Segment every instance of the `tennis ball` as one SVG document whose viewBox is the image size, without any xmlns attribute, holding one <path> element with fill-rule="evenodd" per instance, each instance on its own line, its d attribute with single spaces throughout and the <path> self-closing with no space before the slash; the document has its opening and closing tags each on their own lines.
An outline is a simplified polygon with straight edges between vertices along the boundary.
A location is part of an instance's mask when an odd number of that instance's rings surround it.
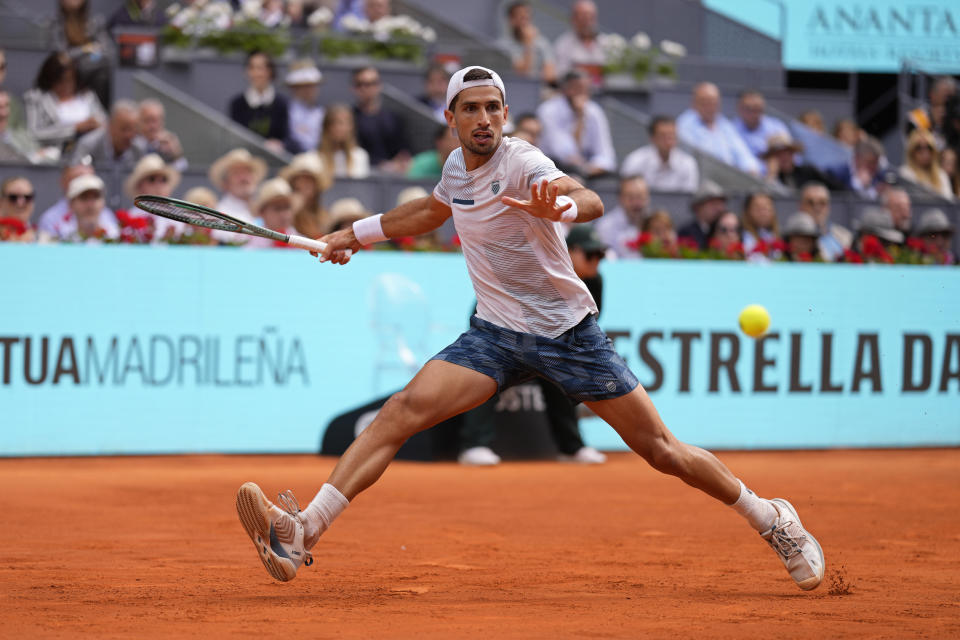
<svg viewBox="0 0 960 640">
<path fill-rule="evenodd" d="M 756 338 L 761 336 L 766 332 L 770 325 L 771 319 L 768 311 L 762 305 L 756 304 L 752 304 L 745 307 L 739 314 L 739 324 L 742 331 L 749 336 Z"/>
</svg>

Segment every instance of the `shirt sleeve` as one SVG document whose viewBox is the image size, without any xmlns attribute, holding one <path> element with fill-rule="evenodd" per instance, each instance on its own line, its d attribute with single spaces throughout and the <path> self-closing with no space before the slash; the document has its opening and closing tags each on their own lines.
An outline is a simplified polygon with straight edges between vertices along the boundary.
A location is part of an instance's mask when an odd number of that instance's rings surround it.
<svg viewBox="0 0 960 640">
<path fill-rule="evenodd" d="M 440 202 L 448 206 L 451 206 L 451 202 L 445 177 L 443 175 L 433 190 L 433 197 Z"/>
<path fill-rule="evenodd" d="M 557 168 L 554 162 L 538 149 L 526 143 L 519 153 L 519 159 L 522 169 L 522 174 L 524 181 L 523 188 L 528 190 L 533 183 L 545 180 L 550 182 L 566 175 L 565 173 Z"/>
</svg>

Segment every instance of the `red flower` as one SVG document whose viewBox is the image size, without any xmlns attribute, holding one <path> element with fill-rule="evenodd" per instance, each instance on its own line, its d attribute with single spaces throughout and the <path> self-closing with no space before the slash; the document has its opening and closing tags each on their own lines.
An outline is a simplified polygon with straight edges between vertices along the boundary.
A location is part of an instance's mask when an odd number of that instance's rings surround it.
<svg viewBox="0 0 960 640">
<path fill-rule="evenodd" d="M 744 252 L 744 248 L 741 242 L 734 242 L 729 245 L 726 249 L 726 253 L 729 255 L 742 255 Z"/>
<path fill-rule="evenodd" d="M 461 241 L 458 234 L 456 234 L 451 238 L 451 243 L 452 245 L 457 247 L 461 247 Z"/>
<path fill-rule="evenodd" d="M 397 245 L 403 248 L 408 248 L 414 246 L 416 239 L 412 236 L 406 236 L 404 237 L 399 237 L 395 239 Z"/>
<path fill-rule="evenodd" d="M 863 264 L 864 260 L 860 254 L 847 248 L 844 252 L 844 261 L 848 263 L 857 264 Z"/>
<path fill-rule="evenodd" d="M 765 240 L 759 239 L 754 247 L 751 252 L 753 254 L 760 253 L 758 254 L 768 255 L 770 250 L 770 244 L 769 246 Z"/>
<path fill-rule="evenodd" d="M 813 257 L 810 253 L 806 252 L 800 252 L 796 257 L 796 261 L 801 262 L 812 262 Z"/>
<path fill-rule="evenodd" d="M 787 245 L 785 241 L 778 238 L 773 241 L 770 248 L 774 251 L 785 252 L 787 249 Z"/>
<path fill-rule="evenodd" d="M 906 245 L 908 248 L 921 253 L 926 253 L 928 250 L 928 246 L 921 238 L 911 237 L 906 240 Z"/>
<path fill-rule="evenodd" d="M 862 249 L 865 256 L 870 257 L 880 257 L 885 251 L 882 245 L 876 236 L 868 235 L 863 237 L 862 242 Z"/>
<path fill-rule="evenodd" d="M 27 225 L 22 221 L 16 218 L 10 217 L 0 218 L 0 227 L 7 227 L 13 235 L 23 235 L 27 230 Z"/>
<path fill-rule="evenodd" d="M 679 237 L 677 242 L 679 247 L 684 248 L 695 250 L 699 250 L 699 245 L 696 240 L 688 236 Z"/>
</svg>

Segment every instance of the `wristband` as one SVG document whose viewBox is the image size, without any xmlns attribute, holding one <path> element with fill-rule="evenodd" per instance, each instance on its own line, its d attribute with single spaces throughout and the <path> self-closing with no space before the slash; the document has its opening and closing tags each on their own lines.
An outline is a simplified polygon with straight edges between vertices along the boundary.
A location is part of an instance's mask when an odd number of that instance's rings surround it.
<svg viewBox="0 0 960 640">
<path fill-rule="evenodd" d="M 353 223 L 352 228 L 356 238 L 360 244 L 365 246 L 387 240 L 387 236 L 384 234 L 381 223 L 382 214 L 378 214 L 373 216 L 369 216 Z"/>
<path fill-rule="evenodd" d="M 560 221 L 568 223 L 573 222 L 577 219 L 578 213 L 578 208 L 576 202 L 570 197 L 566 195 L 559 195 L 556 200 L 556 206 L 563 206 L 568 203 L 572 206 L 561 213 Z"/>
</svg>

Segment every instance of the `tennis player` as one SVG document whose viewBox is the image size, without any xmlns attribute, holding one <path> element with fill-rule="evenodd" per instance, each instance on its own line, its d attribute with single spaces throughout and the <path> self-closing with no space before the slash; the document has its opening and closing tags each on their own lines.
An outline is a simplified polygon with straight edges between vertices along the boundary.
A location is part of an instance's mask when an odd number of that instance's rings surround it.
<svg viewBox="0 0 960 640">
<path fill-rule="evenodd" d="M 482 67 L 468 67 L 455 73 L 448 84 L 446 119 L 463 145 L 449 155 L 434 193 L 321 238 L 328 246 L 319 259 L 344 265 L 359 248 L 380 241 L 430 232 L 453 216 L 478 303 L 469 330 L 427 363 L 404 389 L 391 397 L 374 420 L 348 448 L 312 502 L 301 512 L 290 491 L 280 495 L 281 508 L 271 503 L 254 483 L 243 484 L 236 497 L 239 516 L 269 573 L 278 580 L 293 580 L 300 565 L 313 563 L 309 550 L 354 497 L 377 481 L 403 443 L 414 434 L 483 403 L 496 392 L 539 375 L 561 386 L 570 397 L 583 403 L 615 429 L 629 447 L 660 472 L 673 475 L 734 509 L 771 545 L 801 590 L 817 588 L 826 567 L 820 545 L 803 527 L 794 507 L 784 499 L 763 499 L 753 493 L 710 452 L 678 441 L 663 423 L 650 398 L 594 320 L 598 310 L 587 289 L 574 272 L 564 241 L 562 222 L 588 222 L 601 216 L 604 208 L 598 195 L 564 174 L 536 148 L 519 139 L 501 136 L 508 113 L 504 85 L 497 73 Z"/>
</svg>

